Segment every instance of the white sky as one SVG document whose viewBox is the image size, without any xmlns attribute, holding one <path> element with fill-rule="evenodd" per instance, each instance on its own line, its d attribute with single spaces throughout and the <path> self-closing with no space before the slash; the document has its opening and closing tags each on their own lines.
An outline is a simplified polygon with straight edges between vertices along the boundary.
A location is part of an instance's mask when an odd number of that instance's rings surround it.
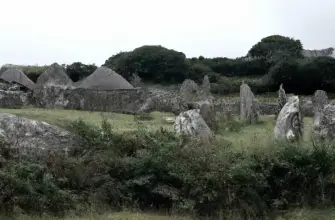
<svg viewBox="0 0 335 220">
<path fill-rule="evenodd" d="M 224 56 L 233 58 L 245 55 L 250 48 L 262 38 L 274 34 L 279 34 L 300 39 L 306 49 L 320 49 L 335 46 L 335 0 L 208 0 L 204 1 L 196 0 L 1 0 L 0 5 L 0 65 L 8 63 L 15 64 L 37 64 L 42 65 L 57 62 L 61 64 L 76 62 L 103 64 L 107 58 L 121 51 L 127 51 L 146 44 L 155 45 L 160 45 L 183 52 L 189 57 L 202 55 L 206 57 Z"/>
</svg>

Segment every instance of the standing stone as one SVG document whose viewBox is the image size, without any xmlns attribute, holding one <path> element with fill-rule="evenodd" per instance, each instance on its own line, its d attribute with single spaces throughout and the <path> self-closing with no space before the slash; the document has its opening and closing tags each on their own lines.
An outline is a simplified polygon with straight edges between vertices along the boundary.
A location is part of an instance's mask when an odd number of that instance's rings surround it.
<svg viewBox="0 0 335 220">
<path fill-rule="evenodd" d="M 202 117 L 211 130 L 216 130 L 217 128 L 216 113 L 214 105 L 212 104 L 208 101 L 205 101 L 200 104 L 200 112 L 199 112 Z"/>
<path fill-rule="evenodd" d="M 247 84 L 243 83 L 240 87 L 240 120 L 244 121 L 250 124 L 250 123 L 254 122 L 258 122 L 259 115 L 258 110 L 258 102 L 255 97 L 250 88 Z"/>
<path fill-rule="evenodd" d="M 327 106 L 327 109 L 324 109 L 326 105 L 328 105 L 329 101 L 326 92 L 322 90 L 316 90 L 312 99 L 313 107 L 314 118 L 313 116 L 313 125 L 312 136 L 314 144 L 321 141 L 321 142 L 326 139 L 331 141 L 332 137 L 332 118 L 334 114 L 333 115 L 332 109 L 332 105 Z M 323 111 L 326 110 L 326 112 Z"/>
<path fill-rule="evenodd" d="M 318 143 L 330 142 L 334 143 L 335 137 L 335 105 L 329 104 L 324 107 L 324 108 L 319 115 L 318 119 L 318 123 L 314 124 L 313 125 L 313 141 L 314 145 Z"/>
<path fill-rule="evenodd" d="M 320 118 L 323 110 L 326 104 L 327 105 L 329 103 L 328 99 L 327 94 L 325 91 L 321 90 L 316 90 L 312 99 L 314 116 L 313 119 L 313 127 L 314 125 L 317 126 L 320 122 Z"/>
<path fill-rule="evenodd" d="M 303 122 L 301 114 L 300 105 L 298 96 L 291 96 L 280 112 L 278 116 L 274 130 L 275 138 L 278 140 L 286 140 L 290 141 L 295 140 L 300 140 L 302 137 L 303 126 Z"/>
<path fill-rule="evenodd" d="M 185 103 L 186 104 L 192 102 L 198 98 L 199 94 L 199 88 L 197 84 L 192 80 L 188 79 L 186 79 L 182 84 L 180 89 L 180 93 L 181 101 Z"/>
<path fill-rule="evenodd" d="M 278 107 L 276 117 L 277 117 L 279 113 L 286 103 L 287 101 L 287 97 L 285 91 L 283 87 L 283 84 L 281 84 L 278 92 Z"/>
<path fill-rule="evenodd" d="M 209 78 L 207 75 L 205 75 L 202 83 L 202 90 L 203 96 L 207 97 L 210 96 L 210 92 L 211 88 Z"/>
<path fill-rule="evenodd" d="M 199 138 L 201 141 L 210 142 L 212 141 L 214 136 L 211 130 L 203 119 L 200 114 L 200 110 L 198 109 L 192 109 L 194 110 L 189 110 L 185 112 L 180 113 L 176 118 L 174 125 L 174 131 L 180 134 L 191 137 Z"/>
</svg>

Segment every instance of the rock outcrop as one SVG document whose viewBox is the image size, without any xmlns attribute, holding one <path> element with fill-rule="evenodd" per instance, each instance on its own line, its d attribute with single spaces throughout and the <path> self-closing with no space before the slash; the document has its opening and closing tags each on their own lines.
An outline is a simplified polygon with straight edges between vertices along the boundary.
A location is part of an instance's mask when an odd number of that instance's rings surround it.
<svg viewBox="0 0 335 220">
<path fill-rule="evenodd" d="M 194 110 L 189 110 L 185 112 L 180 113 L 176 118 L 174 125 L 174 131 L 178 133 L 183 135 L 200 139 L 201 141 L 210 142 L 213 140 L 213 134 L 211 130 L 208 126 L 205 121 L 200 114 L 200 110 L 198 109 L 192 109 Z"/>
<path fill-rule="evenodd" d="M 246 122 L 247 123 L 258 122 L 259 115 L 258 108 L 258 102 L 255 97 L 250 88 L 248 85 L 243 83 L 240 87 L 240 118 L 241 120 Z"/>
<path fill-rule="evenodd" d="M 56 126 L 51 125 L 47 123 L 29 119 L 10 114 L 4 113 L 0 113 L 0 135 L 2 142 L 7 144 L 10 150 L 18 156 L 27 155 L 35 157 L 44 157 L 42 156 L 49 152 L 55 151 L 59 152 L 69 150 L 74 147 L 77 142 L 75 137 L 69 132 L 63 129 Z"/>
<path fill-rule="evenodd" d="M 302 137 L 303 127 L 303 122 L 301 114 L 300 105 L 298 96 L 291 96 L 293 97 L 289 97 L 287 102 L 280 112 L 278 116 L 274 130 L 275 138 L 278 140 L 287 140 L 289 141 L 298 140 Z"/>
</svg>

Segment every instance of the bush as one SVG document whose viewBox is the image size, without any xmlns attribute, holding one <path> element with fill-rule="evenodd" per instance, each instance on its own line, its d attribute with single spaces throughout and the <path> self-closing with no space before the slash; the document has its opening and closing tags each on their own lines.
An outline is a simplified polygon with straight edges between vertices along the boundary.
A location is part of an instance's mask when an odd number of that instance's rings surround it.
<svg viewBox="0 0 335 220">
<path fill-rule="evenodd" d="M 274 71 L 273 79 L 278 87 L 283 82 L 286 91 L 291 93 L 304 94 L 309 94 L 313 93 L 316 89 L 322 89 L 332 93 L 334 91 L 333 80 L 335 76 L 335 59 L 330 57 L 317 57 L 313 58 L 297 59 L 290 57 L 283 61 Z"/>
<path fill-rule="evenodd" d="M 244 78 L 232 77 L 220 77 L 220 80 L 219 78 L 218 83 L 215 83 L 211 84 L 211 92 L 215 94 L 226 95 L 226 94 L 239 93 L 240 91 L 240 87 L 242 83 L 243 80 L 245 80 Z"/>
<path fill-rule="evenodd" d="M 249 50 L 248 55 L 254 58 L 259 59 L 264 59 L 268 60 L 279 54 L 284 54 L 282 55 L 297 57 L 297 58 L 302 57 L 301 52 L 303 48 L 302 44 L 299 40 L 295 40 L 292 38 L 287 37 L 279 35 L 272 35 L 262 39 Z"/>
<path fill-rule="evenodd" d="M 190 65 L 184 53 L 173 50 L 168 49 L 161 46 L 153 46 L 148 45 L 137 48 L 130 52 L 122 52 L 118 54 L 113 56 L 106 61 L 104 65 L 105 66 L 112 68 L 127 79 L 129 79 L 132 73 L 137 73 L 144 81 L 167 82 L 173 83 L 174 82 L 180 83 L 190 75 L 192 70 Z"/>
<path fill-rule="evenodd" d="M 93 73 L 97 68 L 98 67 L 94 64 L 88 64 L 90 65 L 83 64 L 80 62 L 75 62 L 70 65 L 66 65 L 66 72 L 73 82 L 75 82 L 85 78 Z"/>
<path fill-rule="evenodd" d="M 335 170 L 335 149 L 331 146 L 316 147 L 302 146 L 292 144 L 274 143 L 268 148 L 246 154 L 236 151 L 228 144 L 218 143 L 205 147 L 195 142 L 186 142 L 172 132 L 164 130 L 149 132 L 141 125 L 137 131 L 124 133 L 115 132 L 110 124 L 105 121 L 98 128 L 78 120 L 70 128 L 81 137 L 81 144 L 66 157 L 57 154 L 40 162 L 24 159 L 7 158 L 8 162 L 0 171 L 0 195 L 2 207 L 7 205 L 8 210 L 15 205 L 30 213 L 38 212 L 63 213 L 78 206 L 78 204 L 104 204 L 116 209 L 136 206 L 142 209 L 174 209 L 214 216 L 221 212 L 228 213 L 232 212 L 237 213 L 245 219 L 260 219 L 271 211 L 280 209 L 306 205 L 315 206 L 335 204 L 335 183 L 333 177 Z"/>
</svg>

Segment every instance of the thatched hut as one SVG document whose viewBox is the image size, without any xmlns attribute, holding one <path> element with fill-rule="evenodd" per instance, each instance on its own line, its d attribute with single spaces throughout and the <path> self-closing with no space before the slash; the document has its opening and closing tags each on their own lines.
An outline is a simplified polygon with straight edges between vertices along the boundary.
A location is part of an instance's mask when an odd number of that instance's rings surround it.
<svg viewBox="0 0 335 220">
<path fill-rule="evenodd" d="M 134 87 L 125 79 L 123 77 L 112 70 L 108 68 L 104 67 L 100 67 L 94 72 L 85 79 L 80 82 L 76 83 L 77 88 L 100 90 L 108 91 L 106 90 L 125 89 L 133 89 Z"/>
</svg>

